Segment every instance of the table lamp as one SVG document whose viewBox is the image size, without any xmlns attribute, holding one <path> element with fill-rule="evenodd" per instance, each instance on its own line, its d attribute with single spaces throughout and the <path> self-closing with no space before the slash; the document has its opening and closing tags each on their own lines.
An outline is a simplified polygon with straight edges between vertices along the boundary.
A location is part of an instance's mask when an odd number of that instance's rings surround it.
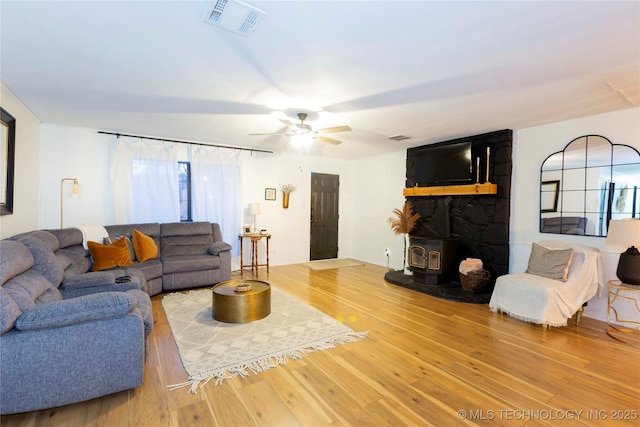
<svg viewBox="0 0 640 427">
<path fill-rule="evenodd" d="M 252 232 L 254 234 L 258 234 L 259 230 L 257 229 L 256 222 L 256 216 L 260 214 L 260 204 L 258 203 L 250 203 L 249 206 L 249 214 L 254 216 L 254 224 Z"/>
<path fill-rule="evenodd" d="M 629 284 L 640 285 L 640 253 L 635 245 L 640 245 L 640 219 L 631 218 L 619 220 L 611 220 L 609 224 L 606 243 L 612 245 L 627 246 L 628 248 L 625 252 L 621 253 L 616 273 L 617 277 L 624 283 Z"/>
</svg>

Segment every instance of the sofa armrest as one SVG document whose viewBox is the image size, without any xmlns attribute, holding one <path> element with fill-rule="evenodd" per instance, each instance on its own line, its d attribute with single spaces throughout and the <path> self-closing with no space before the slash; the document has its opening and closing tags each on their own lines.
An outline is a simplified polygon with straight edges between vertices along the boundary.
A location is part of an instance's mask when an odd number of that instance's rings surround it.
<svg viewBox="0 0 640 427">
<path fill-rule="evenodd" d="M 2 383 L 0 390 L 0 414 L 18 413 L 46 409 L 84 401 L 140 386 L 143 382 L 145 353 L 144 326 L 138 309 L 133 309 L 129 314 L 115 318 L 79 323 L 66 327 L 25 331 L 14 329 L 0 336 L 0 376 Z"/>
<path fill-rule="evenodd" d="M 60 287 L 62 289 L 71 290 L 75 290 L 79 288 L 99 287 L 111 285 L 115 284 L 116 275 L 112 272 L 104 271 L 99 272 L 90 272 L 74 276 L 64 280 Z"/>
<path fill-rule="evenodd" d="M 136 306 L 136 299 L 130 294 L 119 292 L 106 292 L 97 294 L 88 295 L 70 299 L 52 302 L 24 312 L 16 321 L 15 326 L 17 330 L 26 331 L 64 327 L 79 323 L 125 316 Z"/>
<path fill-rule="evenodd" d="M 133 289 L 141 289 L 142 286 L 138 278 L 132 276 L 130 282 L 120 283 L 116 283 L 116 273 L 109 271 L 103 271 L 99 272 L 90 272 L 78 275 L 67 279 L 60 285 L 59 290 L 65 299 L 74 298 L 81 296 L 97 293 L 110 292 L 124 292 Z"/>
<path fill-rule="evenodd" d="M 208 250 L 210 254 L 217 256 L 220 252 L 225 251 L 229 251 L 233 248 L 232 247 L 231 245 L 225 242 L 216 242 L 210 245 Z"/>
</svg>

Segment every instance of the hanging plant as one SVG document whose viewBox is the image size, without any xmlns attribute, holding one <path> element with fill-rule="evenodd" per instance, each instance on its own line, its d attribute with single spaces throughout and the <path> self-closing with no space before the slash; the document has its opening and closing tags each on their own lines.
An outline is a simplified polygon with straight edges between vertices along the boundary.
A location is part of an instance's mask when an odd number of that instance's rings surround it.
<svg viewBox="0 0 640 427">
<path fill-rule="evenodd" d="M 394 234 L 404 234 L 404 274 L 410 274 L 407 264 L 407 242 L 409 234 L 415 226 L 420 216 L 418 213 L 414 213 L 411 204 L 405 201 L 402 210 L 396 208 L 392 211 L 397 217 L 389 217 L 388 221 Z"/>
</svg>

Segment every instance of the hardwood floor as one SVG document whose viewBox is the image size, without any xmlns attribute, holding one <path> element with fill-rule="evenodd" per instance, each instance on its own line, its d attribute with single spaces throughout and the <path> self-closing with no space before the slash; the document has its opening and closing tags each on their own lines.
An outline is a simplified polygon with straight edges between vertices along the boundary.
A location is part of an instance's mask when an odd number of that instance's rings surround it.
<svg viewBox="0 0 640 427">
<path fill-rule="evenodd" d="M 546 329 L 490 312 L 488 306 L 445 301 L 384 282 L 385 267 L 369 265 L 317 271 L 298 265 L 272 267 L 268 276 L 262 268 L 257 277 L 338 319 L 357 331 L 370 331 L 367 339 L 310 355 L 260 374 L 229 380 L 216 387 L 212 381 L 193 395 L 182 389 L 171 391 L 165 386 L 187 379 L 161 305 L 161 295 L 153 297 L 155 326 L 150 338 L 150 350 L 143 387 L 86 402 L 55 409 L 1 417 L 1 426 L 401 426 L 513 425 L 518 426 L 587 425 L 602 426 L 638 425 L 640 406 L 640 350 L 617 341 L 607 335 L 605 323 L 584 317 L 580 326 Z"/>
</svg>

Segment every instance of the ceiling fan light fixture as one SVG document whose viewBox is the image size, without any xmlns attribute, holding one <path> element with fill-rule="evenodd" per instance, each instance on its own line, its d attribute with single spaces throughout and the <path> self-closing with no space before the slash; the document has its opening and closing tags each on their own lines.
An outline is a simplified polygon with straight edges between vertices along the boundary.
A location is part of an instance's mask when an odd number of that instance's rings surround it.
<svg viewBox="0 0 640 427">
<path fill-rule="evenodd" d="M 312 132 L 312 128 L 310 125 L 302 123 L 298 124 L 295 124 L 295 127 L 299 135 L 300 134 L 307 134 L 311 132 Z"/>
</svg>

